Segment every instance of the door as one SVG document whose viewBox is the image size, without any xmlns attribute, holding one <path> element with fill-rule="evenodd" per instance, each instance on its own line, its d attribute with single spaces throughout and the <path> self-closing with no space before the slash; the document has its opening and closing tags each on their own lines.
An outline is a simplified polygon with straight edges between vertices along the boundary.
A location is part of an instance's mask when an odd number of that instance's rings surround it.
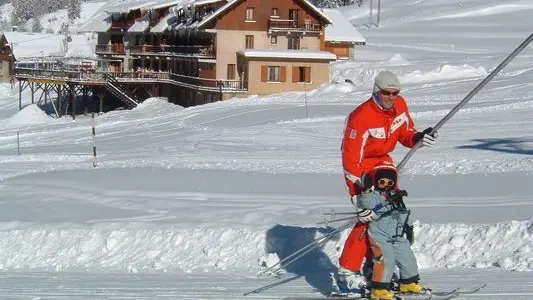
<svg viewBox="0 0 533 300">
<path fill-rule="evenodd" d="M 290 9 L 289 12 L 289 19 L 292 20 L 291 24 L 293 27 L 297 27 L 298 25 L 298 20 L 299 10 L 295 9 Z"/>
</svg>

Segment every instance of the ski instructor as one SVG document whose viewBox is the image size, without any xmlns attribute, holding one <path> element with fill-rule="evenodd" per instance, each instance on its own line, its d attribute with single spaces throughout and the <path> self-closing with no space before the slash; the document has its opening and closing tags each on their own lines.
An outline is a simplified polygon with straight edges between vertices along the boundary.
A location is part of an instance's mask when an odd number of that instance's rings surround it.
<svg viewBox="0 0 533 300">
<path fill-rule="evenodd" d="M 364 173 L 370 173 L 374 166 L 386 164 L 394 165 L 389 153 L 393 151 L 398 141 L 405 147 L 412 148 L 421 140 L 423 146 L 434 146 L 437 134 L 430 135 L 432 128 L 428 128 L 421 132 L 416 131 L 405 100 L 400 94 L 400 84 L 396 75 L 388 71 L 382 71 L 376 76 L 373 89 L 372 97 L 354 109 L 347 117 L 341 149 L 343 166 L 345 179 L 353 205 L 357 206 L 356 196 L 361 193 L 370 191 L 374 186 L 366 186 L 361 182 L 361 178 Z M 365 277 L 360 273 L 364 258 L 370 263 L 372 259 L 372 252 L 368 244 L 367 230 L 368 222 L 373 221 L 378 218 L 375 212 L 369 209 L 357 208 L 359 221 L 353 228 L 346 241 L 339 262 L 340 267 L 337 274 L 337 280 L 340 290 L 344 292 L 358 293 L 367 285 Z"/>
</svg>

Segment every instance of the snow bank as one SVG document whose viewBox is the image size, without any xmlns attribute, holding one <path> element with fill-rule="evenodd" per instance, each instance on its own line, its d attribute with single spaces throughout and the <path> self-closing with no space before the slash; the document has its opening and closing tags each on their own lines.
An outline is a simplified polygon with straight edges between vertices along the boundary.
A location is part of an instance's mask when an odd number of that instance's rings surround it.
<svg viewBox="0 0 533 300">
<path fill-rule="evenodd" d="M 2 128 L 20 128 L 29 127 L 35 125 L 53 124 L 61 121 L 50 117 L 34 103 L 25 107 L 17 113 L 11 117 L 5 120 L 0 123 Z"/>
<path fill-rule="evenodd" d="M 442 225 L 430 224 L 418 224 L 414 233 L 418 236 L 414 249 L 418 255 L 418 261 L 421 268 L 434 267 L 473 267 L 477 268 L 496 267 L 517 271 L 528 271 L 533 270 L 533 258 L 531 254 L 533 250 L 533 222 L 526 222 L 510 221 L 512 222 L 486 225 L 467 224 L 446 224 Z"/>
<path fill-rule="evenodd" d="M 420 86 L 424 84 L 431 84 L 435 82 L 476 78 L 485 78 L 488 74 L 485 68 L 480 66 L 476 67 L 467 64 L 457 65 L 443 64 L 435 68 L 429 70 L 413 69 L 409 62 L 397 55 L 393 55 L 386 63 L 378 64 L 373 64 L 353 62 L 342 62 L 335 66 L 331 76 L 333 84 L 324 85 L 318 92 L 319 94 L 344 93 L 350 93 L 357 90 L 370 92 L 375 78 L 379 72 L 394 66 L 394 72 L 398 77 L 402 86 L 405 87 L 411 85 Z"/>
<path fill-rule="evenodd" d="M 498 14 L 504 14 L 532 8 L 532 5 L 505 4 L 498 4 L 492 6 L 480 8 L 475 8 L 463 12 L 443 15 L 427 18 L 426 20 L 450 19 L 467 18 L 477 17 L 484 16 L 492 16 Z"/>
<path fill-rule="evenodd" d="M 165 271 L 170 270 L 188 272 L 195 270 L 223 269 L 244 267 L 248 268 L 257 264 L 257 254 L 262 252 L 264 236 L 263 232 L 255 232 L 248 229 L 226 229 L 222 228 L 212 229 L 182 229 L 158 227 L 146 228 L 144 224 L 101 224 L 92 226 L 67 224 L 53 226 L 11 223 L 0 226 L 4 228 L 0 233 L 0 269 L 42 269 L 59 271 L 66 269 L 101 270 L 101 269 L 134 272 Z"/>
<path fill-rule="evenodd" d="M 34 269 L 63 270 L 67 269 L 98 270 L 102 269 L 128 272 L 179 271 L 188 272 L 233 269 L 249 269 L 259 271 L 262 265 L 271 265 L 299 248 L 326 231 L 322 228 L 295 228 L 264 231 L 251 228 L 196 228 L 188 229 L 154 226 L 138 223 L 120 223 L 87 225 L 77 224 L 46 225 L 42 224 L 4 223 L 0 232 L 0 269 Z M 416 241 L 414 248 L 421 268 L 442 267 L 467 267 L 480 268 L 493 267 L 517 271 L 533 271 L 533 258 L 530 254 L 533 249 L 533 225 L 530 221 L 512 222 L 485 225 L 467 224 L 415 224 Z M 345 230 L 338 241 L 329 241 L 320 252 L 330 258 L 328 262 L 316 261 L 311 257 L 304 257 L 300 263 L 308 268 L 324 263 L 335 264 L 348 234 Z"/>
<path fill-rule="evenodd" d="M 425 72 L 419 70 L 403 75 L 399 77 L 400 82 L 407 84 L 416 84 L 434 81 L 442 81 L 463 79 L 467 78 L 486 77 L 489 73 L 482 67 L 475 67 L 465 64 L 460 66 L 448 65 L 444 64 L 431 71 Z"/>
</svg>

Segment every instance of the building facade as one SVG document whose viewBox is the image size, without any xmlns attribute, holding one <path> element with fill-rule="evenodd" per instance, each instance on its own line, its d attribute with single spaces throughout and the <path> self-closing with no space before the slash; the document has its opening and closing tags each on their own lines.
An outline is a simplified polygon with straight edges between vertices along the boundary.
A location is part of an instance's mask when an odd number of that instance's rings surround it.
<svg viewBox="0 0 533 300">
<path fill-rule="evenodd" d="M 267 94 L 289 91 L 300 91 L 316 88 L 329 81 L 329 63 L 338 57 L 325 50 L 325 28 L 331 22 L 326 15 L 306 0 L 238 0 L 232 1 L 220 0 L 174 1 L 159 1 L 142 3 L 135 7 L 119 5 L 106 8 L 108 15 L 101 16 L 99 28 L 95 29 L 88 26 L 83 30 L 98 32 L 98 43 L 95 50 L 99 58 L 99 69 L 114 73 L 116 77 L 126 76 L 135 78 L 160 77 L 163 72 L 165 77 L 180 83 L 173 86 L 160 86 L 157 96 L 166 96 L 173 102 L 173 97 L 202 99 L 188 99 L 187 104 L 198 104 L 252 94 Z"/>
</svg>

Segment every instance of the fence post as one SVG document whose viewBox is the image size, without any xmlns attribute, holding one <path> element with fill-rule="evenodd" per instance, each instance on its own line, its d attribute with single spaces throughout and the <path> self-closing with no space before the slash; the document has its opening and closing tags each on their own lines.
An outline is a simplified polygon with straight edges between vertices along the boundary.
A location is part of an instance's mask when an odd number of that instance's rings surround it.
<svg viewBox="0 0 533 300">
<path fill-rule="evenodd" d="M 20 142 L 19 131 L 17 131 L 17 153 L 19 157 L 20 155 Z"/>
<path fill-rule="evenodd" d="M 93 151 L 93 168 L 96 168 L 97 164 L 96 147 L 96 143 L 95 124 L 95 115 L 93 111 L 92 116 L 92 133 Z"/>
</svg>

